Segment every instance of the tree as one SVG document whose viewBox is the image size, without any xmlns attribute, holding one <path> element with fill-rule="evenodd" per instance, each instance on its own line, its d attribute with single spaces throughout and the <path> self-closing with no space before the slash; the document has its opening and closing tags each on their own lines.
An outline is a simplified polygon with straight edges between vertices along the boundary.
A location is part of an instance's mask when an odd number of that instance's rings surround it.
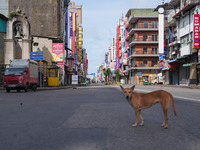
<svg viewBox="0 0 200 150">
<path fill-rule="evenodd" d="M 104 72 L 106 82 L 105 80 L 106 83 L 107 81 L 108 74 L 106 69 Z"/>
<path fill-rule="evenodd" d="M 120 73 L 118 69 L 116 69 L 114 73 L 115 73 L 116 78 L 116 82 L 117 80 L 119 83 Z"/>
<path fill-rule="evenodd" d="M 111 69 L 109 67 L 107 70 L 108 77 L 108 81 L 109 81 L 111 72 Z"/>
<path fill-rule="evenodd" d="M 106 78 L 106 82 L 109 82 L 109 77 L 111 73 L 111 69 L 109 68 L 106 70 L 105 70 L 104 74 Z"/>
</svg>

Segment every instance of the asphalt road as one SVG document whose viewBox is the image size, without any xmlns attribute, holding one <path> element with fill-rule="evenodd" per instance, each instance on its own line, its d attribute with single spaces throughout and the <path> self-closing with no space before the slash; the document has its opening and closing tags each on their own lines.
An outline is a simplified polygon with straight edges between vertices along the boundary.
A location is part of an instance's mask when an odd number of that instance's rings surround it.
<svg viewBox="0 0 200 150">
<path fill-rule="evenodd" d="M 32 92 L 30 91 L 27 93 L 23 92 L 19 93 L 15 91 L 8 93 L 2 90 L 0 92 L 0 150 L 137 150 L 141 149 L 156 150 L 198 150 L 200 147 L 200 122 L 199 115 L 200 113 L 199 90 L 194 90 L 183 88 L 173 88 L 153 86 L 137 86 L 135 91 L 146 92 L 160 89 L 164 89 L 171 92 L 175 98 L 175 105 L 178 116 L 174 116 L 171 106 L 168 112 L 169 120 L 169 129 L 163 129 L 160 126 L 164 119 L 160 104 L 157 104 L 150 108 L 143 110 L 143 116 L 145 120 L 144 126 L 135 128 L 131 126 L 134 122 L 134 110 L 129 105 L 119 87 L 117 86 L 109 86 L 98 85 L 94 86 L 80 87 L 76 89 L 68 89 Z"/>
</svg>

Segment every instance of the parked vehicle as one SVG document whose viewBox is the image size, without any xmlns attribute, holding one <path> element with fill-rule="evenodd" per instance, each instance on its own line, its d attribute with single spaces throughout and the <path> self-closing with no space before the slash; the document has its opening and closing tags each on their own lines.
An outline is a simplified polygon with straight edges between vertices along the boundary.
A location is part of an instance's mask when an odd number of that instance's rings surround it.
<svg viewBox="0 0 200 150">
<path fill-rule="evenodd" d="M 155 85 L 159 84 L 163 84 L 164 82 L 162 75 L 162 73 L 158 73 L 160 74 L 155 75 L 152 79 L 151 83 Z"/>
<path fill-rule="evenodd" d="M 27 92 L 27 89 L 30 88 L 34 91 L 36 91 L 38 84 L 38 63 L 35 61 L 27 59 L 12 59 L 11 62 L 10 67 L 5 69 L 5 71 L 3 79 L 4 88 L 6 88 L 6 92 L 10 92 L 10 90 L 17 90 L 17 92 L 20 92 L 21 89 L 24 89 L 25 92 Z"/>
</svg>

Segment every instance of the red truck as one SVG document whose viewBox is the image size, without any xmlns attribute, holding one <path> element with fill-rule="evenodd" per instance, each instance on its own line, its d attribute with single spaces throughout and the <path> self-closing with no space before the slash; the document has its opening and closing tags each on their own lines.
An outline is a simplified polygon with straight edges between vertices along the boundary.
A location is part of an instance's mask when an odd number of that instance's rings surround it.
<svg viewBox="0 0 200 150">
<path fill-rule="evenodd" d="M 17 92 L 20 92 L 21 88 L 22 90 L 23 88 L 26 93 L 29 87 L 30 88 L 34 91 L 36 91 L 38 84 L 38 64 L 36 61 L 27 59 L 12 59 L 11 62 L 10 67 L 5 69 L 5 71 L 3 79 L 3 84 L 6 89 L 7 92 L 10 92 L 10 90 L 17 90 Z"/>
</svg>

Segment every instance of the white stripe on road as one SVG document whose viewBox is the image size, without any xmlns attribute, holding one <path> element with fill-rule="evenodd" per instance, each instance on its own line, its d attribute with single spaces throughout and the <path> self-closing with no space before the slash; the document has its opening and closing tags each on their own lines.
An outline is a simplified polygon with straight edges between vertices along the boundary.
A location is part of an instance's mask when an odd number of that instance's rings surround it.
<svg viewBox="0 0 200 150">
<path fill-rule="evenodd" d="M 187 100 L 196 101 L 200 102 L 200 99 L 196 99 L 183 97 L 177 96 L 172 96 L 175 98 Z M 143 90 L 139 90 L 137 89 L 136 91 L 148 92 L 152 92 L 153 91 Z"/>
</svg>

